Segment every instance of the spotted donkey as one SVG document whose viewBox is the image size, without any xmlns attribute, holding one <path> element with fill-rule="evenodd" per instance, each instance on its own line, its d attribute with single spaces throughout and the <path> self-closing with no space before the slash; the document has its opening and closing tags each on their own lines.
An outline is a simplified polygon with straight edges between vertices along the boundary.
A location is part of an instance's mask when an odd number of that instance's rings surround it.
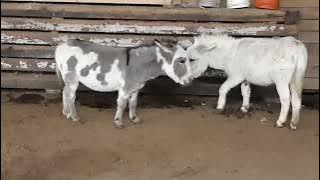
<svg viewBox="0 0 320 180">
<path fill-rule="evenodd" d="M 167 75 L 177 83 L 185 85 L 192 81 L 192 76 L 189 59 L 183 57 L 185 53 L 183 48 L 175 43 L 163 42 L 155 41 L 153 45 L 130 48 L 117 48 L 100 45 L 76 39 L 57 46 L 55 53 L 56 69 L 57 75 L 63 80 L 65 85 L 63 91 L 63 114 L 74 121 L 78 121 L 80 119 L 76 111 L 75 105 L 76 91 L 80 82 L 89 88 L 96 91 L 105 92 L 118 91 L 117 109 L 114 121 L 116 128 L 124 128 L 123 119 L 123 114 L 128 102 L 129 106 L 129 113 L 130 121 L 134 123 L 139 123 L 140 119 L 136 116 L 137 97 L 140 89 L 144 86 L 147 81 L 162 75 Z"/>
</svg>

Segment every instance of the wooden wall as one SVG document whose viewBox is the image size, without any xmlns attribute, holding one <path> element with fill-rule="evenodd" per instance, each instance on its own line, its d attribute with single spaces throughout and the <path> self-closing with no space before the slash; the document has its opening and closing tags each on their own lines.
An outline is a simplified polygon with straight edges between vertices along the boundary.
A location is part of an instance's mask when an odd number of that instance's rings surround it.
<svg viewBox="0 0 320 180">
<path fill-rule="evenodd" d="M 308 50 L 309 56 L 309 60 L 308 67 L 306 75 L 305 84 L 305 89 L 315 90 L 319 90 L 319 0 L 280 0 L 280 6 L 282 10 L 299 11 L 300 15 L 298 23 L 298 30 L 299 32 L 297 38 L 306 44 Z M 179 4 L 183 4 L 183 6 L 196 6 L 199 0 L 173 0 L 174 3 Z M 255 0 L 251 0 L 251 8 L 254 8 L 255 4 Z M 221 0 L 221 6 L 225 7 L 226 0 Z"/>
<path fill-rule="evenodd" d="M 298 38 L 305 43 L 308 49 L 309 55 L 309 59 L 305 82 L 306 86 L 311 89 L 315 89 L 319 90 L 319 0 L 281 0 L 281 8 L 285 10 L 299 10 L 301 15 L 298 24 L 298 29 L 299 31 Z"/>
<path fill-rule="evenodd" d="M 285 24 L 286 15 L 284 11 L 276 11 L 252 9 L 233 10 L 227 9 L 217 9 L 205 10 L 198 8 L 190 8 L 197 5 L 197 0 L 172 0 L 173 5 L 169 8 L 157 7 L 136 7 L 78 4 L 56 4 L 17 2 L 9 2 L 17 0 L 8 0 L 0 2 L 2 14 L 1 21 L 1 88 L 55 89 L 59 87 L 54 72 L 53 52 L 55 45 L 71 38 L 77 37 L 100 44 L 118 47 L 131 47 L 150 42 L 155 38 L 191 39 L 193 35 L 203 32 L 224 32 L 232 35 L 241 36 L 268 37 L 275 36 L 298 36 L 306 41 L 312 59 L 307 72 L 305 90 L 318 90 L 318 56 L 319 42 L 310 36 L 318 36 L 314 32 L 319 30 L 314 25 L 319 22 L 317 14 L 313 14 L 308 10 L 304 10 L 302 14 L 306 21 L 300 21 L 299 28 L 304 28 L 298 35 L 297 24 L 289 25 Z M 159 80 L 159 83 L 153 83 L 155 87 L 174 88 L 170 91 L 180 94 L 187 94 L 210 95 L 217 94 L 219 84 L 198 80 L 190 87 L 182 89 L 167 81 Z M 209 72 L 206 76 L 221 76 L 220 72 Z M 159 4 L 167 5 L 168 0 L 157 0 Z M 174 8 L 175 6 L 186 7 L 188 8 Z M 296 7 L 290 7 L 290 10 L 296 10 Z M 129 0 L 140 3 L 143 1 Z M 49 0 L 36 0 L 40 1 L 51 1 Z M 314 10 L 318 8 L 308 7 Z M 152 91 L 146 87 L 146 91 Z M 153 15 L 149 16 L 151 11 Z M 317 18 L 317 20 L 310 19 Z"/>
</svg>

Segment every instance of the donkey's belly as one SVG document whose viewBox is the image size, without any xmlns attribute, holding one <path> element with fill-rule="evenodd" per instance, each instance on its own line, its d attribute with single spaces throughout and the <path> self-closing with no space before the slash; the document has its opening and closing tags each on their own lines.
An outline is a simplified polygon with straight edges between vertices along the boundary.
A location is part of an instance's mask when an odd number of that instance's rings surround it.
<svg viewBox="0 0 320 180">
<path fill-rule="evenodd" d="M 272 78 L 270 77 L 268 73 L 255 73 L 253 74 L 249 73 L 248 75 L 247 73 L 245 79 L 249 82 L 256 85 L 261 86 L 267 86 L 273 84 Z"/>
<path fill-rule="evenodd" d="M 255 79 L 250 78 L 246 78 L 246 80 L 252 84 L 260 86 L 268 86 L 274 83 L 273 82 L 270 78 L 263 79 L 260 79 L 258 80 L 254 78 Z"/>
<path fill-rule="evenodd" d="M 83 76 L 79 76 L 79 81 L 87 87 L 95 91 L 105 92 L 116 91 L 120 89 L 124 84 L 124 81 L 121 74 L 108 73 L 104 74 L 100 74 L 96 72 L 91 72 L 88 76 L 84 77 Z"/>
</svg>

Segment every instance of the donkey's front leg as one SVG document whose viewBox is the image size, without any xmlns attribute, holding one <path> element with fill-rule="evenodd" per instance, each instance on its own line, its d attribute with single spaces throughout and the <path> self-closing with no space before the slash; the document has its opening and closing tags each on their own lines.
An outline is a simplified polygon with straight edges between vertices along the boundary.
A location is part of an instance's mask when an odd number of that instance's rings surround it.
<svg viewBox="0 0 320 180">
<path fill-rule="evenodd" d="M 133 93 L 130 98 L 129 101 L 129 113 L 130 121 L 135 124 L 137 124 L 141 122 L 140 118 L 136 115 L 136 111 L 138 96 L 138 91 L 134 93 Z"/>
<path fill-rule="evenodd" d="M 243 98 L 243 102 L 241 107 L 241 111 L 245 113 L 248 112 L 250 105 L 250 98 L 251 92 L 250 83 L 246 81 L 245 81 L 241 83 L 241 93 Z"/>
<path fill-rule="evenodd" d="M 125 94 L 123 91 L 119 90 L 118 93 L 117 106 L 117 110 L 114 121 L 116 127 L 118 128 L 122 128 L 124 127 L 123 120 L 123 114 L 127 105 L 129 97 L 129 95 Z"/>
<path fill-rule="evenodd" d="M 219 111 L 223 111 L 224 108 L 226 103 L 226 96 L 230 89 L 241 83 L 243 80 L 244 79 L 228 77 L 226 81 L 220 86 L 219 92 L 219 96 L 218 101 L 217 108 Z"/>
</svg>

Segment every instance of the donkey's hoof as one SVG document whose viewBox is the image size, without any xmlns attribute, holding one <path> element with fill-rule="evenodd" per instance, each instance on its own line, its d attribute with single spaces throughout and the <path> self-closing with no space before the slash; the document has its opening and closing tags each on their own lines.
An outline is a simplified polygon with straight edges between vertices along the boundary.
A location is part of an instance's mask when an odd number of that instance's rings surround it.
<svg viewBox="0 0 320 180">
<path fill-rule="evenodd" d="M 67 110 L 62 110 L 62 114 L 67 117 L 70 116 L 70 112 Z"/>
<path fill-rule="evenodd" d="M 122 122 L 118 121 L 114 121 L 114 124 L 117 129 L 123 129 L 124 128 L 124 124 Z"/>
<path fill-rule="evenodd" d="M 134 117 L 129 120 L 134 124 L 141 124 L 142 122 L 142 120 L 138 117 Z"/>
<path fill-rule="evenodd" d="M 247 113 L 249 108 L 247 107 L 242 106 L 240 109 L 242 111 L 240 112 Z"/>
<path fill-rule="evenodd" d="M 224 109 L 218 108 L 216 108 L 216 112 L 219 114 L 223 114 L 224 113 Z"/>
<path fill-rule="evenodd" d="M 281 123 L 277 121 L 275 124 L 275 127 L 280 128 L 284 127 L 284 123 Z"/>
<path fill-rule="evenodd" d="M 297 125 L 296 125 L 292 123 L 290 123 L 289 129 L 294 131 L 295 130 L 297 129 Z"/>
<path fill-rule="evenodd" d="M 76 116 L 72 117 L 71 118 L 73 122 L 76 122 L 80 120 L 80 117 Z"/>
</svg>

